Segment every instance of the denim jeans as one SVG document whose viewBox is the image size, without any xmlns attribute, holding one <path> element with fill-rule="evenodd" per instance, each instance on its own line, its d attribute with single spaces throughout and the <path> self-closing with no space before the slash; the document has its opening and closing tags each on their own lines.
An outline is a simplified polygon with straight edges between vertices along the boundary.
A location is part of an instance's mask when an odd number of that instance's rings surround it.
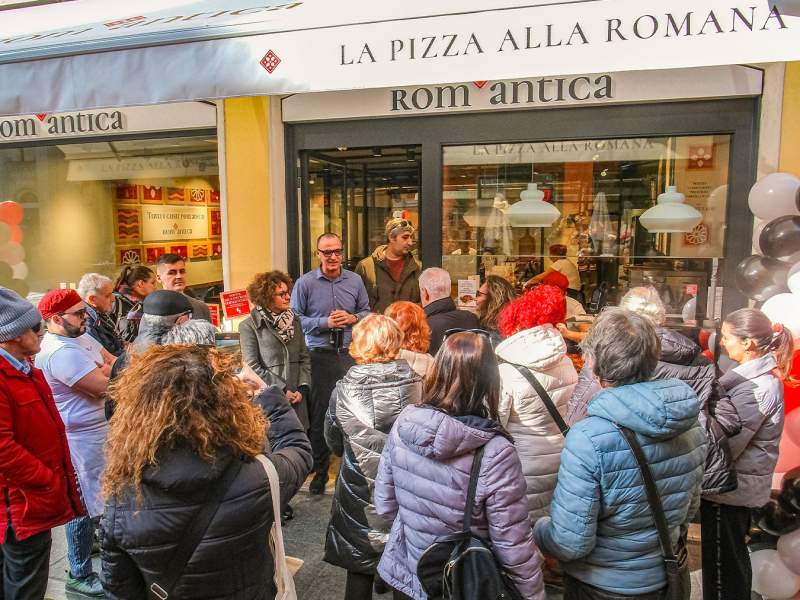
<svg viewBox="0 0 800 600">
<path fill-rule="evenodd" d="M 0 600 L 41 600 L 44 596 L 47 587 L 49 572 L 49 561 L 51 546 L 51 534 L 49 530 L 36 534 L 21 541 L 17 539 L 10 522 L 7 527 L 6 540 L 0 547 L 0 567 L 2 571 L 2 580 L 0 584 Z"/>
<path fill-rule="evenodd" d="M 94 526 L 91 518 L 87 516 L 82 516 L 68 522 L 65 526 L 65 530 L 67 545 L 67 553 L 71 577 L 78 579 L 82 579 L 88 577 L 93 571 L 91 559 Z"/>
</svg>

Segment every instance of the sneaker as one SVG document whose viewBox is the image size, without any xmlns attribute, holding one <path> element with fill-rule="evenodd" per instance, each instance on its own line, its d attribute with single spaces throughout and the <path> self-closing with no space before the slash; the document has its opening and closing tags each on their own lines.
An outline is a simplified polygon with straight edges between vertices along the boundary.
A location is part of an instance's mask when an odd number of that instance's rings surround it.
<svg viewBox="0 0 800 600">
<path fill-rule="evenodd" d="M 286 504 L 283 509 L 281 515 L 281 524 L 284 525 L 288 521 L 293 520 L 294 516 L 293 508 L 288 504 Z"/>
<path fill-rule="evenodd" d="M 324 494 L 326 485 L 328 480 L 328 475 L 326 470 L 325 472 L 317 473 L 312 480 L 309 485 L 309 493 L 313 495 L 320 495 Z"/>
<path fill-rule="evenodd" d="M 91 598 L 104 598 L 105 596 L 99 577 L 95 572 L 84 578 L 75 578 L 69 573 L 65 585 L 65 589 L 70 592 Z"/>
</svg>

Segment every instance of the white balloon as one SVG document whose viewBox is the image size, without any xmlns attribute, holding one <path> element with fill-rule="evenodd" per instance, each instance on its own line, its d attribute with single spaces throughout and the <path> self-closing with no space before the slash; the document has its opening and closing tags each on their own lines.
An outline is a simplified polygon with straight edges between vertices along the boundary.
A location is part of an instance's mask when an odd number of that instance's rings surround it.
<svg viewBox="0 0 800 600">
<path fill-rule="evenodd" d="M 11 266 L 13 271 L 13 278 L 23 280 L 27 279 L 29 272 L 28 265 L 24 262 L 20 262 Z"/>
<path fill-rule="evenodd" d="M 761 309 L 773 323 L 780 323 L 792 332 L 795 345 L 800 342 L 800 294 L 788 293 L 782 293 L 771 297 L 762 305 Z"/>
<path fill-rule="evenodd" d="M 790 290 L 793 294 L 800 296 L 800 261 L 789 270 L 787 277 L 787 283 Z"/>
<path fill-rule="evenodd" d="M 794 573 L 784 564 L 777 551 L 773 549 L 762 549 L 750 554 L 752 570 L 752 589 L 770 600 L 787 600 L 793 597 L 800 589 L 800 576 Z"/>
<path fill-rule="evenodd" d="M 754 184 L 750 191 L 748 201 L 751 212 L 759 218 L 769 221 L 781 216 L 800 214 L 800 207 L 798 207 L 798 194 L 800 194 L 800 177 L 787 173 L 773 173 L 764 177 Z"/>
<path fill-rule="evenodd" d="M 16 264 L 25 260 L 25 252 L 23 247 L 17 242 L 10 241 L 0 246 L 0 261 L 6 262 L 10 265 Z"/>
<path fill-rule="evenodd" d="M 692 297 L 685 303 L 681 311 L 681 314 L 683 322 L 693 321 L 697 319 L 696 312 L 696 297 Z"/>
</svg>

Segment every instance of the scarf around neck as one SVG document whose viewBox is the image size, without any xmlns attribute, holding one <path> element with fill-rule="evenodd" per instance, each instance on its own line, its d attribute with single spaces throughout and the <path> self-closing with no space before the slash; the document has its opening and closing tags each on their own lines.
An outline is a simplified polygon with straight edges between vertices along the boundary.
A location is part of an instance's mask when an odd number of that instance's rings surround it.
<svg viewBox="0 0 800 600">
<path fill-rule="evenodd" d="M 281 313 L 275 313 L 267 309 L 259 307 L 258 310 L 270 326 L 274 329 L 276 334 L 279 338 L 285 344 L 292 340 L 295 334 L 294 321 L 295 316 L 292 310 L 288 309 Z"/>
</svg>

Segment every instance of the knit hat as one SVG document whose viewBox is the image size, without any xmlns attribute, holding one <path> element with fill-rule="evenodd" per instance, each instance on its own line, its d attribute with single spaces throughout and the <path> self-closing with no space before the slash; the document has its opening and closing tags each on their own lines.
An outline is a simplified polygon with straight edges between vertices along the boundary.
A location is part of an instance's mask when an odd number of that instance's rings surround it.
<svg viewBox="0 0 800 600">
<path fill-rule="evenodd" d="M 386 223 L 385 227 L 385 231 L 387 239 L 402 232 L 409 232 L 413 234 L 415 230 L 411 222 L 404 218 L 393 218 Z"/>
<path fill-rule="evenodd" d="M 14 291 L 4 287 L 0 287 L 0 342 L 5 342 L 13 339 L 23 334 L 28 330 L 41 324 L 42 318 L 38 310 L 29 302 Z"/>
<path fill-rule="evenodd" d="M 145 297 L 143 304 L 143 313 L 147 315 L 162 316 L 173 316 L 192 311 L 192 306 L 187 296 L 178 292 L 167 290 L 156 290 Z"/>
<path fill-rule="evenodd" d="M 39 303 L 39 310 L 46 321 L 56 314 L 61 313 L 78 304 L 84 302 L 79 294 L 73 289 L 56 289 L 48 292 L 43 296 Z"/>
</svg>

